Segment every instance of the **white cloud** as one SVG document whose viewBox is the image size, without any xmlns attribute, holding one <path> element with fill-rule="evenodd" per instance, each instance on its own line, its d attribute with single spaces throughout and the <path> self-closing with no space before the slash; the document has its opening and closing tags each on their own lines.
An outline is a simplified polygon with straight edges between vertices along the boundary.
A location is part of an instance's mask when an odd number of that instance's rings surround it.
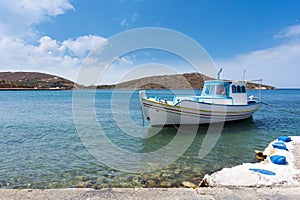
<svg viewBox="0 0 300 200">
<path fill-rule="evenodd" d="M 0 70 L 3 71 L 7 70 L 8 71 L 41 71 L 51 73 L 55 73 L 58 75 L 68 76 L 74 80 L 77 73 L 77 71 L 81 64 L 87 53 L 95 48 L 103 42 L 107 40 L 103 38 L 98 36 L 93 36 L 85 36 L 79 37 L 75 39 L 69 39 L 65 41 L 61 42 L 53 39 L 48 36 L 44 36 L 40 38 L 37 45 L 27 44 L 24 40 L 20 39 L 14 39 L 8 38 L 0 40 Z"/>
<path fill-rule="evenodd" d="M 246 79 L 252 79 L 263 78 L 265 83 L 268 84 L 274 85 L 277 87 L 300 87 L 299 77 L 300 55 L 300 40 L 297 38 L 300 36 L 299 26 L 289 27 L 283 35 L 289 39 L 288 41 L 276 46 L 269 48 L 261 50 L 254 51 L 239 55 L 231 59 L 227 60 L 220 60 L 216 62 L 224 68 L 224 74 L 223 78 L 234 79 L 241 79 L 244 68 L 246 71 Z"/>
<path fill-rule="evenodd" d="M 82 36 L 75 39 L 69 39 L 65 41 L 62 43 L 63 45 L 64 46 L 70 50 L 71 54 L 79 57 L 83 57 L 85 56 L 93 49 L 97 46 L 105 42 L 106 40 L 105 38 L 98 36 L 89 35 L 87 36 Z"/>
<path fill-rule="evenodd" d="M 294 26 L 290 26 L 281 31 L 279 34 L 275 35 L 275 38 L 286 38 L 295 37 L 293 36 L 299 37 L 300 35 L 300 25 L 296 25 Z"/>
<path fill-rule="evenodd" d="M 36 1 L 34 0 L 2 0 L 0 10 L 1 15 L 0 20 L 1 29 L 0 30 L 0 36 L 13 37 L 22 37 L 30 35 L 35 35 L 34 25 L 51 18 L 64 13 L 68 10 L 74 10 L 74 8 L 69 2 L 69 0 L 55 0 L 57 1 L 49 0 Z"/>
<path fill-rule="evenodd" d="M 0 10 L 0 71 L 36 71 L 50 73 L 63 76 L 75 80 L 76 78 L 77 72 L 81 64 L 88 53 L 106 40 L 105 38 L 98 36 L 90 35 L 71 38 L 61 42 L 54 39 L 49 36 L 38 36 L 38 32 L 34 27 L 39 23 L 61 14 L 63 14 L 68 10 L 74 10 L 73 6 L 70 4 L 69 0 L 44 0 L 40 1 L 30 0 L 2 0 Z"/>
<path fill-rule="evenodd" d="M 123 56 L 121 57 L 115 58 L 115 62 L 116 62 L 118 66 L 125 66 L 132 65 L 134 61 L 134 59 L 131 55 L 131 57 L 127 56 Z"/>
<path fill-rule="evenodd" d="M 138 13 L 134 13 L 131 17 L 131 22 L 135 22 L 138 18 L 139 17 Z"/>
<path fill-rule="evenodd" d="M 122 19 L 120 23 L 120 25 L 124 27 L 128 27 L 138 20 L 139 15 L 138 13 L 134 13 L 130 16 L 128 16 Z"/>
<path fill-rule="evenodd" d="M 120 24 L 121 26 L 125 26 L 126 25 L 126 21 L 128 20 L 124 19 L 123 19 Z"/>
</svg>

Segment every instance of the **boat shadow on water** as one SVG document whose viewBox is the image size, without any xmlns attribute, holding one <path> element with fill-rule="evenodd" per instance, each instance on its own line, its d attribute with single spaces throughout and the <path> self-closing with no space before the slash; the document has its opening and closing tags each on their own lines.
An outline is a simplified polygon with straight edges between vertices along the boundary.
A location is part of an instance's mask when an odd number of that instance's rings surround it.
<svg viewBox="0 0 300 200">
<path fill-rule="evenodd" d="M 212 152 L 217 154 L 221 152 L 227 153 L 227 155 L 233 155 L 232 158 L 236 157 L 233 154 L 237 155 L 236 159 L 242 156 L 244 151 L 248 151 L 246 158 L 251 158 L 252 153 L 257 144 L 264 143 L 260 141 L 259 133 L 259 127 L 256 126 L 256 122 L 251 118 L 243 120 L 232 122 L 208 124 L 196 125 L 171 125 L 160 127 L 153 126 L 149 128 L 148 133 L 150 137 L 143 140 L 143 152 L 150 152 L 161 148 L 169 144 L 172 140 L 180 138 L 183 143 L 190 142 L 190 146 L 188 147 L 187 151 L 195 160 L 199 159 L 199 152 L 205 142 L 211 143 L 209 148 Z M 182 147 L 179 140 L 179 144 L 178 148 Z M 178 133 L 180 137 L 176 137 Z M 208 155 L 210 158 L 212 155 Z"/>
</svg>

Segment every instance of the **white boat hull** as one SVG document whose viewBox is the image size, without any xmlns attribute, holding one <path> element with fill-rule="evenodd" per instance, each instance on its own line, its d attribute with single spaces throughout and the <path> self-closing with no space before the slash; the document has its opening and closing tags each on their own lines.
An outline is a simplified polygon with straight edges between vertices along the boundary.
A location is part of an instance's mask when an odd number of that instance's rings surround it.
<svg viewBox="0 0 300 200">
<path fill-rule="evenodd" d="M 179 103 L 175 105 L 171 105 L 163 102 L 158 102 L 147 98 L 144 91 L 140 91 L 140 98 L 144 116 L 152 126 L 160 126 L 176 124 L 189 124 L 193 125 L 232 121 L 245 119 L 249 118 L 261 107 L 261 103 L 253 103 L 246 105 L 223 105 L 211 103 L 206 103 L 198 102 L 194 101 L 184 100 Z"/>
</svg>

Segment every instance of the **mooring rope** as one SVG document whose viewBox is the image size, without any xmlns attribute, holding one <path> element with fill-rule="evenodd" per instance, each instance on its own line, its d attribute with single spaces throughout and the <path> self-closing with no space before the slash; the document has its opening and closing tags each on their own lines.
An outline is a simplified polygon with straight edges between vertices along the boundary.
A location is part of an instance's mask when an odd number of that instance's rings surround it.
<svg viewBox="0 0 300 200">
<path fill-rule="evenodd" d="M 298 115 L 300 116 L 300 113 L 299 112 L 295 112 L 290 110 L 288 110 L 274 106 L 263 102 L 261 103 L 263 104 L 277 110 L 289 113 L 293 114 Z"/>
</svg>

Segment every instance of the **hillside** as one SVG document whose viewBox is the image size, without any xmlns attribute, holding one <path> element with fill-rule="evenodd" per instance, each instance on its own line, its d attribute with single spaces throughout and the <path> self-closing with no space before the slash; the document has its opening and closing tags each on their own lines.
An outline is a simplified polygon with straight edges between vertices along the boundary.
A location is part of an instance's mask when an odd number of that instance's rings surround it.
<svg viewBox="0 0 300 200">
<path fill-rule="evenodd" d="M 147 77 L 129 81 L 121 83 L 114 85 L 103 85 L 97 86 L 97 89 L 126 89 L 130 90 L 141 89 L 192 89 L 190 88 L 197 89 L 202 89 L 205 80 L 211 80 L 213 79 L 207 76 L 206 76 L 199 73 L 187 73 L 183 74 L 169 75 L 157 76 Z M 253 83 L 247 83 L 247 88 L 250 89 L 258 89 L 260 85 Z M 262 85 L 262 89 L 276 89 L 275 87 L 267 85 Z"/>
<path fill-rule="evenodd" d="M 48 74 L 35 72 L 0 72 L 0 89 L 38 89 L 42 90 L 43 89 L 57 89 L 64 90 L 73 89 L 74 84 L 75 83 L 71 81 L 60 77 Z"/>
<path fill-rule="evenodd" d="M 115 88 L 120 89 L 170 89 L 189 89 L 193 88 L 195 89 L 199 89 L 203 87 L 203 82 L 206 80 L 210 79 L 210 78 L 204 75 L 197 73 L 188 73 L 184 74 L 168 75 L 147 77 L 130 81 L 121 83 L 114 86 Z"/>
<path fill-rule="evenodd" d="M 114 85 L 103 85 L 97 86 L 97 89 L 128 89 L 128 90 L 145 89 L 202 89 L 204 81 L 212 78 L 206 76 L 199 73 L 184 73 L 186 74 L 167 75 L 147 77 L 129 81 L 121 83 Z M 0 72 L 0 89 L 31 89 L 46 90 L 48 89 L 65 90 L 73 89 L 75 87 L 85 89 L 94 88 L 81 86 L 69 80 L 56 76 L 48 74 L 35 72 Z M 257 89 L 259 85 L 252 83 L 247 83 L 247 87 L 251 89 Z M 275 87 L 266 85 L 262 85 L 263 89 L 276 89 Z"/>
</svg>

